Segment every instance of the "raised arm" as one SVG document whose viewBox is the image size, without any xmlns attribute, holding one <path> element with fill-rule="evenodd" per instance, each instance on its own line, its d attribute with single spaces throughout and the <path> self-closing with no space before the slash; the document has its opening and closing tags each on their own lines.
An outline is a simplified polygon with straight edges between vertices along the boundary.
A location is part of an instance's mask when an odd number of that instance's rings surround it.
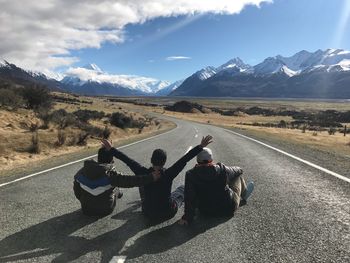
<svg viewBox="0 0 350 263">
<path fill-rule="evenodd" d="M 188 162 L 200 153 L 203 149 L 205 147 L 212 142 L 212 136 L 208 136 L 210 135 L 207 136 L 202 138 L 202 140 L 200 144 L 194 148 L 192 149 L 181 158 L 168 169 L 167 172 L 168 176 L 169 176 L 173 179 L 183 170 L 187 163 Z"/>
<path fill-rule="evenodd" d="M 124 175 L 114 170 L 109 172 L 111 185 L 114 186 L 126 188 L 129 188 L 138 186 L 142 186 L 146 184 L 151 183 L 159 179 L 160 177 L 160 172 L 158 171 L 153 171 L 152 173 L 145 175 L 138 175 L 132 176 L 128 175 Z"/>
<path fill-rule="evenodd" d="M 111 151 L 114 157 L 120 160 L 126 164 L 135 174 L 144 174 L 148 173 L 148 169 L 139 163 L 132 159 L 128 156 L 122 152 L 113 147 L 111 142 L 105 139 L 104 138 L 101 142 L 102 144 L 106 149 Z"/>
</svg>

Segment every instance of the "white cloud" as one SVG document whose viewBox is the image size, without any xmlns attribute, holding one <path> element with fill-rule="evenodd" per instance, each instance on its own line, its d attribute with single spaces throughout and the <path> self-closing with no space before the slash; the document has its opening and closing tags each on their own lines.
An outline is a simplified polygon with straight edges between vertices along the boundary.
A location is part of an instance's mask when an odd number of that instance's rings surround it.
<svg viewBox="0 0 350 263">
<path fill-rule="evenodd" d="M 81 85 L 88 81 L 91 81 L 101 83 L 107 83 L 116 84 L 133 89 L 138 89 L 150 93 L 155 92 L 169 85 L 169 83 L 165 81 L 161 81 L 157 79 L 146 77 L 134 75 L 114 75 L 106 73 L 100 69 L 95 65 L 94 64 L 87 66 L 87 68 L 82 67 L 70 68 L 66 71 L 66 76 L 75 79 L 79 79 L 79 84 Z"/>
<path fill-rule="evenodd" d="M 208 13 L 223 14 L 233 14 L 238 13 L 247 5 L 259 6 L 263 2 L 272 2 L 272 0 L 192 0 L 142 0 L 57 0 L 35 1 L 11 0 L 0 0 L 0 33 L 1 37 L 0 46 L 0 57 L 25 68 L 37 70 L 49 70 L 57 67 L 70 65 L 79 59 L 71 56 L 71 51 L 86 48 L 100 48 L 103 42 L 122 43 L 125 39 L 123 28 L 129 23 L 141 23 L 154 18 Z"/>
<path fill-rule="evenodd" d="M 191 59 L 191 57 L 185 56 L 170 56 L 166 58 L 167 61 L 182 60 L 187 60 Z"/>
</svg>

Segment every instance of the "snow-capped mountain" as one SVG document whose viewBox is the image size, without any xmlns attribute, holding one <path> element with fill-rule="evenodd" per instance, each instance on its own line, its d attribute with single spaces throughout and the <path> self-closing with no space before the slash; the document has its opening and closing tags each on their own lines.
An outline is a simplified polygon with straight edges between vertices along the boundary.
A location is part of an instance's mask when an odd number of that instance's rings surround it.
<svg viewBox="0 0 350 263">
<path fill-rule="evenodd" d="M 160 96 L 166 96 L 170 94 L 170 93 L 176 89 L 182 84 L 184 80 L 179 80 L 177 81 L 172 83 L 166 87 L 158 91 L 157 91 L 155 95 Z"/>
<path fill-rule="evenodd" d="M 133 75 L 113 75 L 102 71 L 96 64 L 90 64 L 83 67 L 72 68 L 68 69 L 65 76 L 61 82 L 68 86 L 82 86 L 86 84 L 94 84 L 95 87 L 105 85 L 118 87 L 136 91 L 140 93 L 149 94 L 153 94 L 169 85 L 169 83 L 165 81 L 162 81 L 152 78 L 145 77 Z"/>
<path fill-rule="evenodd" d="M 260 63 L 252 67 L 246 64 L 240 58 L 235 58 L 220 66 L 211 71 L 210 76 L 197 81 L 193 76 L 204 70 L 199 71 L 187 78 L 180 87 L 173 91 L 170 95 L 175 96 L 208 96 L 275 97 L 303 97 L 326 98 L 350 98 L 350 52 L 342 49 L 328 49 L 311 52 L 303 50 L 289 57 L 278 55 L 274 57 L 269 57 Z M 214 67 L 208 67 L 205 69 L 210 69 Z"/>
<path fill-rule="evenodd" d="M 216 69 L 213 67 L 209 66 L 209 67 L 204 68 L 196 72 L 195 74 L 201 81 L 202 79 L 202 81 L 207 79 L 211 77 L 217 73 Z"/>
<path fill-rule="evenodd" d="M 246 64 L 238 57 L 235 58 L 230 60 L 224 64 L 216 68 L 216 72 L 225 71 L 229 71 L 233 69 L 236 71 L 237 70 L 240 72 L 244 72 L 250 69 L 251 67 L 250 65 Z"/>
<path fill-rule="evenodd" d="M 328 49 L 324 51 L 318 50 L 313 53 L 303 50 L 290 57 L 285 57 L 278 55 L 274 57 L 270 57 L 266 59 L 261 63 L 255 66 L 254 67 L 254 74 L 273 74 L 281 71 L 284 66 L 284 70 L 290 77 L 301 73 L 305 71 L 309 72 L 313 70 L 318 70 L 323 69 L 327 71 L 334 70 L 334 67 L 340 70 L 349 70 L 348 62 L 350 59 L 350 52 L 340 49 Z"/>
</svg>

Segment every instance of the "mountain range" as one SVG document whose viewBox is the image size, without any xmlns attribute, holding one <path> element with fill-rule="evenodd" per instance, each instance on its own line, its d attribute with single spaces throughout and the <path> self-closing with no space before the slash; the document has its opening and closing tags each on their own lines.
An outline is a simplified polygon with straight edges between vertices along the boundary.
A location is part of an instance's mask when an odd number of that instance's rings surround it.
<svg viewBox="0 0 350 263">
<path fill-rule="evenodd" d="M 59 79 L 50 78 L 41 73 L 24 70 L 6 61 L 0 60 L 0 79 L 14 82 L 22 85 L 33 82 L 48 86 L 51 90 L 58 90 L 90 95 L 139 96 L 164 96 L 168 95 L 173 96 L 248 97 L 271 97 L 300 98 L 350 98 L 350 52 L 342 49 L 329 49 L 310 52 L 303 50 L 289 57 L 278 55 L 274 57 L 269 57 L 260 63 L 254 66 L 245 63 L 238 57 L 230 60 L 219 67 L 208 66 L 196 72 L 187 78 L 171 83 L 152 78 L 133 75 L 114 75 L 106 73 L 94 64 L 89 64 L 83 67 L 70 68 L 65 73 L 63 78 Z"/>
<path fill-rule="evenodd" d="M 303 50 L 290 57 L 284 57 L 280 55 L 267 58 L 262 62 L 254 66 L 247 65 L 239 58 L 235 58 L 216 68 L 211 66 L 202 69 L 196 72 L 186 79 L 177 89 L 170 93 L 170 96 L 192 96 L 215 97 L 261 97 L 310 98 L 350 98 L 350 52 L 340 49 L 327 49 L 326 51 L 318 50 L 314 53 Z"/>
</svg>

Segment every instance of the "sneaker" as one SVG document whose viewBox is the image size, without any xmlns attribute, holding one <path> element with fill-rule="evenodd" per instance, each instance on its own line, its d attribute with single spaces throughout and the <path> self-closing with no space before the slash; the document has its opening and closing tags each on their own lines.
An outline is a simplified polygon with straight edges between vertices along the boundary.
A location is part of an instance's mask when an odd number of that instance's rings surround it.
<svg viewBox="0 0 350 263">
<path fill-rule="evenodd" d="M 247 185 L 246 191 L 242 194 L 240 204 L 240 206 L 242 206 L 246 204 L 254 189 L 254 182 L 250 181 Z"/>
</svg>

